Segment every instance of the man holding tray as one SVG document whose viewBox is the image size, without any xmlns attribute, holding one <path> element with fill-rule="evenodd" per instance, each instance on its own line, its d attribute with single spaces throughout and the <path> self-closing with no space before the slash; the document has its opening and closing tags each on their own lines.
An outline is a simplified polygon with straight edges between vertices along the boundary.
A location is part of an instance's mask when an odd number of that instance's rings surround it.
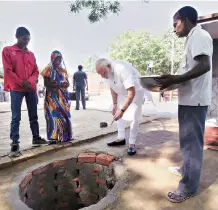
<svg viewBox="0 0 218 210">
<path fill-rule="evenodd" d="M 178 110 L 179 130 L 180 147 L 182 155 L 183 165 L 179 168 L 171 168 L 171 170 L 174 174 L 182 176 L 182 178 L 177 189 L 168 193 L 167 197 L 169 201 L 176 203 L 180 203 L 193 196 L 197 193 L 200 177 L 203 158 L 204 133 L 207 110 L 211 102 L 212 86 L 212 65 L 213 43 L 211 36 L 197 24 L 198 15 L 196 10 L 191 7 L 187 6 L 180 9 L 174 16 L 174 31 L 178 37 L 186 37 L 184 53 L 178 73 L 180 75 L 164 75 L 158 80 L 162 89 L 164 89 L 174 84 L 179 84 L 178 93 L 179 106 Z"/>
</svg>

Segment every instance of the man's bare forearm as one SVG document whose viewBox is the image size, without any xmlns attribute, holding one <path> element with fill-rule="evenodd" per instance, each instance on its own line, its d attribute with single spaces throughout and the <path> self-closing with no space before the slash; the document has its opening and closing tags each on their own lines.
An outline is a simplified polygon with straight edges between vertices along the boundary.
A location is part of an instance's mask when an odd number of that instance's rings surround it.
<svg viewBox="0 0 218 210">
<path fill-rule="evenodd" d="M 86 87 L 88 90 L 88 80 L 86 78 Z"/>
<path fill-rule="evenodd" d="M 117 93 L 113 91 L 114 90 L 110 88 L 112 98 L 113 102 L 113 104 L 117 104 Z"/>
</svg>

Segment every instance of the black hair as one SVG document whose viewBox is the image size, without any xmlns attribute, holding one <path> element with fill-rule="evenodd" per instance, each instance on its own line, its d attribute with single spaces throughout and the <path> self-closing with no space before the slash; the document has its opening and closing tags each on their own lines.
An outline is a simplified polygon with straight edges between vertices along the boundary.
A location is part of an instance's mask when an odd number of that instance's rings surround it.
<svg viewBox="0 0 218 210">
<path fill-rule="evenodd" d="M 194 25 L 198 24 L 197 23 L 198 18 L 198 14 L 196 10 L 192 7 L 190 6 L 186 6 L 182 8 L 175 13 L 174 17 L 175 19 L 175 17 L 181 19 L 181 20 L 185 20 L 186 18 Z"/>
<path fill-rule="evenodd" d="M 16 33 L 16 37 L 19 38 L 20 36 L 29 35 L 30 35 L 30 32 L 28 31 L 29 30 L 24 27 L 19 27 L 18 29 L 17 27 Z"/>
<path fill-rule="evenodd" d="M 78 68 L 80 71 L 84 68 L 83 67 L 82 65 L 79 65 Z"/>
</svg>

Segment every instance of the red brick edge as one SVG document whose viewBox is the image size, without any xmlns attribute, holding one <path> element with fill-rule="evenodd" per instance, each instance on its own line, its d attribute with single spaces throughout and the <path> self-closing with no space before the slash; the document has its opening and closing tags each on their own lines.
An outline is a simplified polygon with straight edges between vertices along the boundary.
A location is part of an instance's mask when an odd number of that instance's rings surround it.
<svg viewBox="0 0 218 210">
<path fill-rule="evenodd" d="M 78 155 L 77 160 L 76 168 L 79 169 L 80 169 L 82 164 L 85 163 L 93 163 L 93 173 L 97 175 L 96 178 L 96 182 L 100 184 L 104 184 L 105 182 L 105 180 L 100 178 L 98 175 L 99 175 L 102 170 L 103 172 L 103 166 L 109 166 L 116 158 L 117 157 L 107 154 L 99 153 L 101 154 L 87 152 L 83 152 Z M 54 168 L 58 166 L 63 166 L 68 163 L 66 162 L 69 160 L 57 160 L 59 161 L 55 161 L 43 167 L 40 167 L 31 172 L 27 174 L 22 182 L 21 181 L 20 187 L 21 191 L 25 190 L 25 187 L 32 181 L 32 177 L 38 174 L 41 174 L 46 173 L 49 167 L 54 167 Z M 73 180 L 74 182 L 78 182 L 79 181 L 78 178 L 74 178 Z M 79 193 L 82 190 L 79 188 L 75 191 Z M 96 166 L 95 164 L 96 162 Z"/>
<path fill-rule="evenodd" d="M 205 138 L 205 143 L 204 143 L 206 146 L 210 144 L 211 143 L 217 142 L 218 144 L 218 127 L 214 126 L 206 126 L 205 129 L 204 140 Z"/>
</svg>

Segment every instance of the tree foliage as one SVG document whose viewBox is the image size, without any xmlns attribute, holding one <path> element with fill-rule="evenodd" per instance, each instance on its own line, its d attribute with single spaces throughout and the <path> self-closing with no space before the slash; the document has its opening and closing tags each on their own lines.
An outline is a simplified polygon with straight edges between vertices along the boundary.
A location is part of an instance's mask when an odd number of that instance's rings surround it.
<svg viewBox="0 0 218 210">
<path fill-rule="evenodd" d="M 116 0 L 115 1 L 97 0 L 72 0 L 70 6 L 70 11 L 75 14 L 79 14 L 83 9 L 87 9 L 90 11 L 88 15 L 88 20 L 92 23 L 94 23 L 106 18 L 110 14 L 114 14 L 118 15 L 122 8 L 120 2 Z M 148 2 L 148 0 L 143 0 L 144 2 Z"/>
<path fill-rule="evenodd" d="M 90 10 L 90 12 L 88 16 L 89 21 L 92 23 L 98 22 L 100 19 L 107 18 L 108 14 L 110 13 L 114 14 L 118 14 L 120 12 L 121 8 L 120 2 L 118 1 L 113 1 L 95 0 L 75 0 L 71 2 L 70 7 L 70 11 L 75 14 L 78 14 L 81 10 L 85 9 L 85 8 Z"/>
<path fill-rule="evenodd" d="M 153 61 L 153 74 L 170 73 L 171 71 L 171 64 L 172 56 L 173 54 L 174 66 L 174 73 L 176 68 L 178 68 L 181 56 L 183 45 L 183 40 L 179 40 L 174 36 L 172 32 L 168 32 L 162 36 L 154 36 L 147 32 L 143 30 L 139 31 L 129 31 L 123 33 L 114 40 L 110 46 L 109 51 L 110 57 L 113 59 L 125 60 L 133 64 L 142 74 L 146 74 L 147 69 L 150 61 Z M 172 47 L 173 39 L 175 44 L 174 47 L 174 54 L 172 51 Z"/>
<path fill-rule="evenodd" d="M 89 73 L 94 73 L 95 71 L 95 64 L 98 58 L 98 56 L 96 55 L 94 55 L 89 58 L 83 61 L 84 72 L 85 71 Z"/>
</svg>

